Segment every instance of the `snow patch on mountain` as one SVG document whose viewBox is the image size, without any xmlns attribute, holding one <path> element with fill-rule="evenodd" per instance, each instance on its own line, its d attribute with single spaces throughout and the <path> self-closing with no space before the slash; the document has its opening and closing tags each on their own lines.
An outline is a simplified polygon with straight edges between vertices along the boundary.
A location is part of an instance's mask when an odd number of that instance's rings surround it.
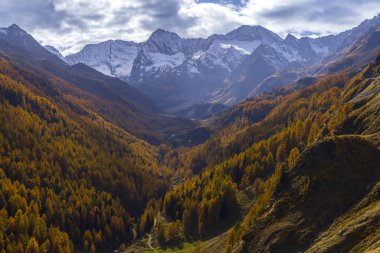
<svg viewBox="0 0 380 253">
<path fill-rule="evenodd" d="M 187 69 L 189 73 L 194 74 L 200 74 L 200 72 L 197 67 L 193 61 L 189 61 L 187 65 Z"/>
<path fill-rule="evenodd" d="M 327 51 L 329 51 L 327 47 L 325 46 L 318 45 L 315 41 L 311 41 L 310 44 L 311 47 L 313 51 L 317 53 L 318 54 L 324 54 L 329 52 Z"/>
<path fill-rule="evenodd" d="M 282 45 L 272 45 L 272 48 L 280 55 L 290 63 L 297 62 L 306 62 L 307 60 L 305 59 L 300 55 L 298 50 L 291 46 L 284 44 L 280 44 Z"/>
<path fill-rule="evenodd" d="M 257 48 L 262 44 L 262 41 L 257 40 L 249 41 L 243 41 L 234 39 L 232 40 L 215 40 L 207 50 L 202 51 L 198 51 L 192 55 L 192 59 L 209 68 L 222 68 L 230 72 L 239 65 L 246 56 L 251 54 Z"/>
<path fill-rule="evenodd" d="M 172 55 L 168 55 L 160 53 L 152 53 L 148 55 L 150 62 L 152 63 L 145 68 L 145 69 L 148 73 L 150 72 L 154 72 L 159 71 L 163 72 L 171 70 L 180 65 L 184 62 L 185 58 L 184 54 L 182 53 L 177 53 Z"/>
<path fill-rule="evenodd" d="M 140 50 L 140 45 L 137 43 L 126 41 L 117 40 L 115 41 L 107 41 L 102 43 L 90 45 L 85 46 L 81 51 L 76 54 L 66 57 L 67 61 L 71 64 L 83 63 L 90 66 L 106 75 L 118 77 L 122 79 L 127 79 L 131 72 L 133 65 L 135 59 Z"/>
<path fill-rule="evenodd" d="M 232 47 L 235 49 L 239 51 L 241 51 L 242 54 L 251 54 L 256 48 L 262 44 L 262 41 L 259 40 L 249 41 L 229 40 L 219 41 L 220 46 L 225 49 L 228 49 Z"/>
</svg>

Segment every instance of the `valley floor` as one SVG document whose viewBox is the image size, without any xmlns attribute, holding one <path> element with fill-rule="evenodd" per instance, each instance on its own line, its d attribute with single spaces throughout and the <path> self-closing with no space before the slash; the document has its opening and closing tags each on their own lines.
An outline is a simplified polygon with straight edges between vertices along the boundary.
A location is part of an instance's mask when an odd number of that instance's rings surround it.
<svg viewBox="0 0 380 253">
<path fill-rule="evenodd" d="M 224 252 L 227 237 L 228 229 L 230 228 L 229 224 L 234 224 L 230 221 L 226 221 L 226 224 L 220 224 L 225 228 L 218 231 L 225 231 L 215 236 L 213 236 L 207 240 L 203 240 L 192 242 L 185 242 L 177 247 L 168 247 L 163 249 L 158 245 L 156 236 L 155 235 L 155 226 L 150 233 L 146 233 L 143 237 L 140 238 L 134 243 L 125 250 L 119 253 L 135 253 L 139 252 L 143 253 L 148 252 L 186 253 L 200 252 L 205 253 Z M 240 212 L 235 218 L 235 222 L 241 222 L 245 216 L 248 212 L 251 205 L 252 205 L 253 199 L 252 195 L 250 193 L 250 189 L 246 189 L 248 190 L 239 191 L 237 195 L 238 201 L 240 208 Z M 155 220 L 160 219 L 162 222 L 165 218 L 161 215 L 158 215 Z"/>
</svg>

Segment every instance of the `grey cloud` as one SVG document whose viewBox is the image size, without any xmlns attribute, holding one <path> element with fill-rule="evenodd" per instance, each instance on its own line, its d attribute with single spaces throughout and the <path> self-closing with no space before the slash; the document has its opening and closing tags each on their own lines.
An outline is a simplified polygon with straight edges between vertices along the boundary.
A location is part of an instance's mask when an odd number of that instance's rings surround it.
<svg viewBox="0 0 380 253">
<path fill-rule="evenodd" d="M 318 32 L 308 31 L 303 31 L 299 32 L 299 36 L 300 35 L 303 37 L 315 36 L 319 36 L 322 35 Z"/>
<path fill-rule="evenodd" d="M 64 13 L 56 12 L 52 3 L 44 0 L 34 0 L 32 5 L 29 0 L 22 0 L 18 1 L 14 1 L 10 2 L 5 1 L 1 1 L 0 6 L 0 13 L 2 24 L 7 25 L 3 23 L 17 23 L 22 26 L 28 29 L 32 29 L 38 27 L 59 27 L 60 23 L 60 19 L 64 16 Z"/>
<path fill-rule="evenodd" d="M 105 15 L 99 14 L 92 14 L 88 15 L 84 15 L 83 17 L 85 20 L 89 20 L 98 21 L 103 20 L 107 17 Z"/>
<path fill-rule="evenodd" d="M 184 17 L 179 14 L 180 6 L 181 8 L 179 1 L 175 0 L 143 0 L 138 6 L 133 8 L 129 7 L 124 7 L 114 11 L 112 14 L 113 18 L 106 25 L 115 26 L 113 25 L 119 26 L 128 25 L 132 18 L 139 17 L 143 17 L 140 23 L 139 29 L 147 30 L 152 31 L 159 28 L 162 28 L 176 32 L 183 31 L 195 24 L 196 20 L 195 18 Z"/>
<path fill-rule="evenodd" d="M 276 8 L 265 12 L 261 14 L 260 18 L 265 19 L 269 19 L 272 21 L 282 22 L 291 20 L 296 21 L 320 22 L 327 23 L 337 24 L 351 23 L 358 15 L 356 6 L 357 7 L 363 4 L 378 3 L 378 0 L 353 0 L 349 1 L 343 0 L 310 0 L 310 1 L 284 6 L 280 5 Z"/>
<path fill-rule="evenodd" d="M 311 12 L 307 18 L 307 20 L 312 22 L 317 21 L 325 22 L 328 23 L 347 22 L 351 21 L 352 17 L 356 15 L 353 9 L 346 6 L 337 5 L 333 5 L 328 8 L 325 8 Z"/>
<path fill-rule="evenodd" d="M 159 19 L 166 18 L 176 17 L 178 16 L 178 12 L 180 8 L 179 2 L 174 0 L 149 0 L 145 2 L 141 5 L 141 9 L 151 15 L 155 18 Z"/>
<path fill-rule="evenodd" d="M 4 2 L 0 3 L 0 9 L 1 25 L 4 26 L 9 25 L 12 23 L 16 23 L 20 26 L 29 31 L 33 31 L 37 29 L 52 29 L 61 33 L 67 33 L 74 29 L 79 29 L 84 30 L 88 28 L 86 21 L 82 18 L 76 16 L 65 11 L 58 11 L 55 9 L 52 1 L 40 0 L 17 0 L 19 1 Z M 68 24 L 72 27 L 69 29 L 63 27 L 64 22 Z M 94 16 L 87 18 L 96 18 Z"/>
<path fill-rule="evenodd" d="M 112 20 L 109 21 L 105 24 L 108 26 L 118 25 L 122 24 L 123 25 L 127 24 L 136 13 L 136 9 L 128 8 L 122 8 L 113 12 L 113 16 Z"/>
<path fill-rule="evenodd" d="M 121 6 L 116 9 L 107 7 L 96 9 L 92 12 L 81 11 L 96 6 L 93 1 L 83 1 L 69 10 L 56 10 L 54 4 L 57 0 L 0 0 L 0 26 L 6 26 L 15 23 L 30 33 L 41 35 L 37 39 L 46 41 L 61 49 L 66 49 L 69 43 L 75 50 L 86 43 L 112 39 L 144 40 L 154 29 L 161 28 L 175 32 L 183 36 L 206 37 L 213 33 L 226 33 L 246 22 L 266 26 L 281 34 L 292 30 L 292 34 L 303 35 L 310 35 L 325 34 L 330 31 L 336 32 L 343 27 L 349 28 L 363 20 L 363 11 L 368 6 L 373 7 L 367 11 L 374 14 L 376 6 L 380 8 L 379 0 L 301 0 L 294 3 L 295 1 L 283 0 L 290 5 L 277 5 L 268 10 L 264 8 L 259 10 L 249 9 L 251 5 L 245 3 L 262 0 L 193 0 L 196 7 L 209 6 L 201 3 L 218 3 L 215 13 L 206 12 L 201 16 L 193 12 L 181 13 L 181 9 L 185 3 L 179 0 L 120 0 Z M 131 2 L 138 4 L 134 7 L 129 7 Z M 218 12 L 223 5 L 224 10 Z M 58 0 L 63 2 L 69 0 Z"/>
<path fill-rule="evenodd" d="M 246 5 L 249 0 L 196 0 L 197 3 L 217 3 L 223 5 L 234 5 L 238 7 L 242 7 L 246 6 Z"/>
<path fill-rule="evenodd" d="M 162 28 L 176 32 L 183 31 L 195 24 L 196 18 L 184 17 L 179 14 L 180 6 L 179 1 L 175 0 L 147 0 L 141 5 L 140 10 L 148 17 L 142 21 L 142 27 L 147 30 L 154 30 L 158 28 Z"/>
</svg>

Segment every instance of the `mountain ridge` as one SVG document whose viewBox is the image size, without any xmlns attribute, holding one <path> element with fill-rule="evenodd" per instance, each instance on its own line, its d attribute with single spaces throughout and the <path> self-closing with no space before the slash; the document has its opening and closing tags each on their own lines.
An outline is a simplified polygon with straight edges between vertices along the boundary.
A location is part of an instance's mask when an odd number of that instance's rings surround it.
<svg viewBox="0 0 380 253">
<path fill-rule="evenodd" d="M 283 38 L 261 26 L 255 26 L 243 25 L 232 31 L 223 35 L 219 34 L 214 34 L 206 38 L 182 38 L 178 34 L 162 29 L 155 30 L 146 42 L 136 43 L 120 47 L 116 41 L 109 41 L 91 45 L 98 50 L 89 50 L 86 45 L 80 52 L 65 57 L 70 64 L 81 62 L 90 66 L 105 74 L 118 77 L 128 82 L 148 95 L 163 109 L 171 112 L 182 111 L 194 105 L 202 103 L 215 103 L 229 106 L 237 103 L 250 96 L 256 95 L 264 91 L 269 91 L 274 87 L 288 84 L 304 75 L 300 70 L 331 62 L 347 53 L 348 48 L 354 44 L 360 37 L 372 27 L 380 24 L 380 15 L 364 21 L 356 27 L 338 34 L 315 38 L 304 37 L 297 38 L 290 34 Z M 261 64 L 251 65 L 260 73 L 262 68 L 269 70 L 262 78 L 247 78 L 249 71 L 241 72 L 249 58 L 261 58 Z M 278 77 L 274 86 L 259 83 L 267 78 L 285 71 L 290 72 L 295 71 L 301 73 L 292 79 Z M 110 43 L 109 47 L 119 48 L 120 50 L 107 53 L 102 47 L 103 43 Z"/>
</svg>

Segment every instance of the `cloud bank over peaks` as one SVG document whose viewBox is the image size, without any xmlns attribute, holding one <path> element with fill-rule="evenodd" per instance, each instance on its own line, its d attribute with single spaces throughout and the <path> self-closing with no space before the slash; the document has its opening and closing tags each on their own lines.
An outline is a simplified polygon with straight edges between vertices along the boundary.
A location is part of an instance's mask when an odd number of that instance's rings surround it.
<svg viewBox="0 0 380 253">
<path fill-rule="evenodd" d="M 83 0 L 1 0 L 0 5 L 0 26 L 8 26 L 14 22 L 31 34 L 43 44 L 50 44 L 67 54 L 80 50 L 84 45 L 112 39 L 118 39 L 140 41 L 146 40 L 153 31 L 160 28 L 178 33 L 181 37 L 207 37 L 213 33 L 224 34 L 242 25 L 260 25 L 284 36 L 289 33 L 299 36 L 318 36 L 337 33 L 357 25 L 363 20 L 370 18 L 380 12 L 380 2 L 376 0 L 353 0 L 349 1 L 339 0 L 285 0 L 280 2 L 273 0 L 260 1 L 256 0 L 130 0 L 99 0 L 95 1 Z"/>
</svg>

